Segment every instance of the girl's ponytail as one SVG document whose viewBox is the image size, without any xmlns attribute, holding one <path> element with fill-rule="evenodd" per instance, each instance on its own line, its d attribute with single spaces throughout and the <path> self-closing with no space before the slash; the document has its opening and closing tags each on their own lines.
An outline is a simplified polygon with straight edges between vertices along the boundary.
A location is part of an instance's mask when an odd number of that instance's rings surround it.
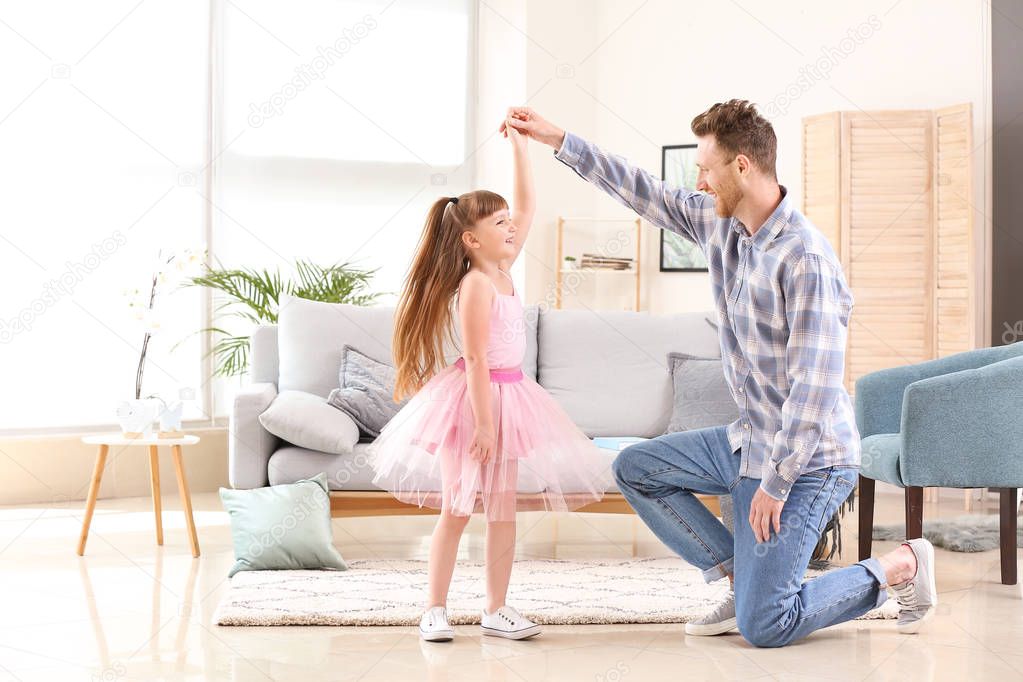
<svg viewBox="0 0 1023 682">
<path fill-rule="evenodd" d="M 483 189 L 454 197 L 441 197 L 431 207 L 397 306 L 392 343 L 396 372 L 394 400 L 399 402 L 406 396 L 420 389 L 444 363 L 445 342 L 454 340 L 453 318 L 451 302 L 470 263 L 461 235 L 464 231 L 473 229 L 477 221 L 507 207 L 507 202 L 499 195 Z"/>
</svg>

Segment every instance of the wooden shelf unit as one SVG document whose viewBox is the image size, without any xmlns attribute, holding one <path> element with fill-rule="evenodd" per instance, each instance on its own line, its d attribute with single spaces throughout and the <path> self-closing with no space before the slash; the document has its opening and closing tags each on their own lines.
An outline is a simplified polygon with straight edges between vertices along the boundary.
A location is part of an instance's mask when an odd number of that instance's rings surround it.
<svg viewBox="0 0 1023 682">
<path fill-rule="evenodd" d="M 642 258 L 641 253 L 641 220 L 637 218 L 609 218 L 605 219 L 597 218 L 559 216 L 557 222 L 556 277 L 555 308 L 562 309 L 564 275 L 571 273 L 584 273 L 588 275 L 604 275 L 609 274 L 634 276 L 635 303 L 633 310 L 640 311 L 640 291 Z M 565 224 L 570 222 L 609 223 L 631 224 L 635 226 L 635 259 L 633 268 L 616 270 L 612 269 L 586 268 L 581 268 L 568 269 L 564 268 L 564 230 Z"/>
</svg>

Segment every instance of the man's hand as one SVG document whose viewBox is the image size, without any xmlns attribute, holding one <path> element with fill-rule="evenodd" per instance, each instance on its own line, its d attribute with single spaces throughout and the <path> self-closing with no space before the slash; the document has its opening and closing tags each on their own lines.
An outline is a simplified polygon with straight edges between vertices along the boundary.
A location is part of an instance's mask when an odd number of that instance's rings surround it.
<svg viewBox="0 0 1023 682">
<path fill-rule="evenodd" d="M 527 107 L 510 107 L 505 118 L 500 127 L 499 132 L 505 133 L 507 127 L 513 127 L 526 136 L 544 144 L 551 146 L 556 150 L 560 149 L 565 137 L 565 131 L 550 123 L 538 115 L 531 109 Z"/>
<path fill-rule="evenodd" d="M 769 495 L 759 487 L 751 502 L 749 522 L 757 542 L 765 542 L 769 539 L 772 526 L 777 534 L 781 532 L 781 514 L 785 501 L 777 500 Z"/>
</svg>

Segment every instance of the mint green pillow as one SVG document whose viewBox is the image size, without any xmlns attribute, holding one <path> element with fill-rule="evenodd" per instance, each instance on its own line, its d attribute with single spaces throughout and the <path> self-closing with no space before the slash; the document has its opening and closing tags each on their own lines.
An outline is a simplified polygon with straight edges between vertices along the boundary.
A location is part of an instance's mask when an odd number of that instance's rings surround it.
<svg viewBox="0 0 1023 682">
<path fill-rule="evenodd" d="M 300 480 L 293 483 L 248 490 L 219 489 L 220 497 L 230 519 L 236 562 L 229 572 L 228 577 L 245 570 L 316 569 L 324 568 L 346 570 L 348 566 L 332 544 L 330 505 L 326 475 L 321 473 L 312 478 Z"/>
</svg>

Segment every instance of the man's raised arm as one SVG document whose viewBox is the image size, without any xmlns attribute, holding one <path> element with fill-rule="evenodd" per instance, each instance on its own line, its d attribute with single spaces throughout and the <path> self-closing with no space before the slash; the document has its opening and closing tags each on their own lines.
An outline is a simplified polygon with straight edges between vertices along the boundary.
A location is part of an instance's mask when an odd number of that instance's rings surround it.
<svg viewBox="0 0 1023 682">
<path fill-rule="evenodd" d="M 503 126 L 511 125 L 528 136 L 555 149 L 555 157 L 587 181 L 595 185 L 654 225 L 679 234 L 691 240 L 703 249 L 716 220 L 713 198 L 690 189 L 670 187 L 644 170 L 630 165 L 624 158 L 607 154 L 595 145 L 550 123 L 527 107 L 512 107 Z"/>
</svg>

